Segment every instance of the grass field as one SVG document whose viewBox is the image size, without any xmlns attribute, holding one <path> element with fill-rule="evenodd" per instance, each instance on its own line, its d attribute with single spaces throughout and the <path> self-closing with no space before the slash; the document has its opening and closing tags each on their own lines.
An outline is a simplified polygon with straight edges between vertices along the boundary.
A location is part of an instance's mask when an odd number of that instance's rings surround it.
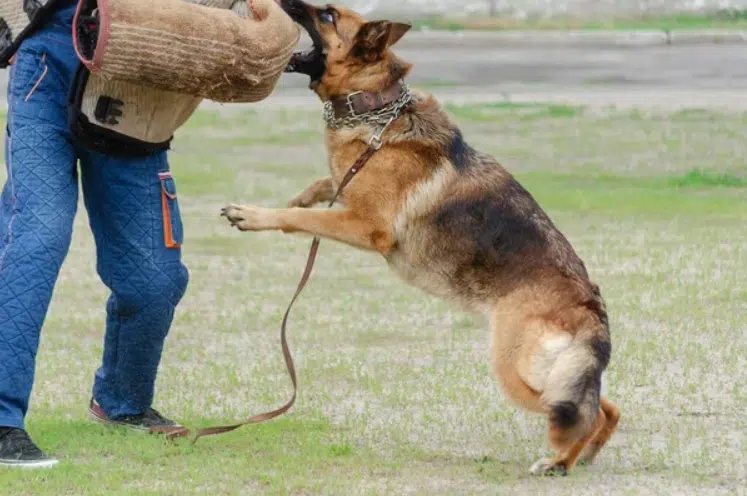
<svg viewBox="0 0 747 496">
<path fill-rule="evenodd" d="M 416 29 L 430 29 L 454 31 L 469 30 L 567 30 L 571 29 L 594 30 L 661 30 L 665 31 L 695 29 L 747 29 L 747 10 L 733 9 L 725 9 L 717 12 L 698 12 L 660 15 L 644 15 L 636 17 L 614 17 L 601 19 L 589 18 L 556 17 L 519 19 L 503 16 L 434 16 L 413 20 Z"/>
<path fill-rule="evenodd" d="M 579 467 L 567 478 L 538 480 L 527 475 L 530 464 L 547 453 L 543 419 L 516 409 L 504 399 L 489 371 L 489 336 L 479 321 L 398 282 L 379 257 L 323 241 L 316 272 L 290 318 L 289 335 L 299 371 L 300 395 L 296 406 L 283 418 L 190 445 L 97 426 L 86 418 L 86 403 L 101 351 L 106 292 L 95 274 L 94 250 L 82 205 L 71 250 L 61 275 L 43 334 L 28 429 L 44 448 L 63 462 L 52 471 L 0 472 L 2 495 L 125 494 L 512 494 L 604 495 L 623 494 L 745 494 L 747 438 L 747 284 L 747 144 L 744 138 L 747 116 L 696 109 L 669 114 L 543 105 L 448 106 L 471 144 L 496 155 L 536 197 L 576 247 L 609 304 L 614 350 L 603 390 L 623 411 L 619 431 L 592 467 Z M 159 380 L 156 408 L 193 426 L 229 422 L 279 405 L 291 393 L 278 342 L 280 320 L 303 267 L 309 240 L 275 233 L 241 234 L 218 216 L 224 203 L 243 201 L 278 207 L 325 170 L 320 113 L 279 108 L 271 111 L 200 111 L 178 134 L 172 159 L 187 234 L 184 253 L 192 278 L 169 338 Z"/>
</svg>

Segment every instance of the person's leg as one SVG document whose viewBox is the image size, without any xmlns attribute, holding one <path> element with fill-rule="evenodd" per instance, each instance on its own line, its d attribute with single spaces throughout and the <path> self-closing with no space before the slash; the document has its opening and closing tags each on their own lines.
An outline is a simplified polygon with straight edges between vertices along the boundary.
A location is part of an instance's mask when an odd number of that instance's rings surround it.
<svg viewBox="0 0 747 496">
<path fill-rule="evenodd" d="M 0 428 L 0 465 L 44 465 L 49 463 L 32 443 L 23 429 L 34 379 L 35 363 L 41 328 L 45 318 L 59 270 L 69 248 L 78 195 L 75 151 L 67 127 L 66 97 L 69 74 L 62 59 L 75 56 L 72 48 L 56 43 L 45 44 L 38 39 L 30 39 L 21 44 L 10 70 L 6 132 L 6 163 L 7 177 L 0 201 Z"/>
<path fill-rule="evenodd" d="M 102 365 L 96 372 L 93 393 L 92 413 L 100 420 L 130 419 L 151 412 L 155 382 L 164 341 L 171 325 L 175 309 L 185 291 L 188 281 L 188 271 L 181 261 L 181 223 L 173 179 L 170 174 L 165 152 L 141 159 L 122 159 L 109 157 L 93 151 L 81 151 L 81 169 L 84 197 L 97 247 L 97 269 L 102 280 L 112 292 L 107 305 L 107 324 Z"/>
</svg>

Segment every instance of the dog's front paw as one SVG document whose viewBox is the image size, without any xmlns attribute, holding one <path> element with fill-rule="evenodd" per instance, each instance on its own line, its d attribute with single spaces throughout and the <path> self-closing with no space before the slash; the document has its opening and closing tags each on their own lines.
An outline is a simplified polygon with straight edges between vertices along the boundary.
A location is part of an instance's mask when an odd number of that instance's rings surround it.
<svg viewBox="0 0 747 496">
<path fill-rule="evenodd" d="M 273 228 L 270 211 L 267 209 L 250 205 L 238 205 L 232 204 L 222 208 L 221 215 L 226 217 L 232 225 L 243 231 L 256 231 L 269 229 Z"/>
<path fill-rule="evenodd" d="M 534 463 L 530 469 L 530 474 L 542 476 L 558 476 L 556 475 L 566 476 L 568 472 L 565 464 L 559 463 L 553 463 L 553 461 L 549 459 L 541 459 Z"/>
</svg>

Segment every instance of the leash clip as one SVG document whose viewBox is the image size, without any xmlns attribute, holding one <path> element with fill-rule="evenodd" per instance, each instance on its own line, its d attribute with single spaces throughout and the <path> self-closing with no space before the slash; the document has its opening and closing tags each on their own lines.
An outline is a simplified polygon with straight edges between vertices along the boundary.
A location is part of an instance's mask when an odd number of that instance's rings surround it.
<svg viewBox="0 0 747 496">
<path fill-rule="evenodd" d="M 368 143 L 369 147 L 377 151 L 381 148 L 383 144 L 382 140 L 382 136 L 385 131 L 394 120 L 396 116 L 392 116 L 378 131 L 373 134 Z"/>
</svg>

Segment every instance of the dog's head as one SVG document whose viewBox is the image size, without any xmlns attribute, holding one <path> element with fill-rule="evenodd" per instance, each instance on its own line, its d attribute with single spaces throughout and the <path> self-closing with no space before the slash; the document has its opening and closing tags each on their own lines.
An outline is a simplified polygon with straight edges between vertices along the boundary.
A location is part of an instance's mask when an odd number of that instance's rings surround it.
<svg viewBox="0 0 747 496">
<path fill-rule="evenodd" d="M 409 24 L 387 21 L 367 21 L 357 13 L 343 7 L 330 5 L 316 7 L 301 0 L 280 0 L 281 6 L 290 17 L 307 31 L 313 43 L 312 48 L 306 51 L 294 53 L 286 71 L 306 74 L 311 78 L 310 86 L 323 100 L 356 91 L 381 91 L 406 75 L 411 66 L 394 56 L 389 50 L 410 28 Z"/>
</svg>

